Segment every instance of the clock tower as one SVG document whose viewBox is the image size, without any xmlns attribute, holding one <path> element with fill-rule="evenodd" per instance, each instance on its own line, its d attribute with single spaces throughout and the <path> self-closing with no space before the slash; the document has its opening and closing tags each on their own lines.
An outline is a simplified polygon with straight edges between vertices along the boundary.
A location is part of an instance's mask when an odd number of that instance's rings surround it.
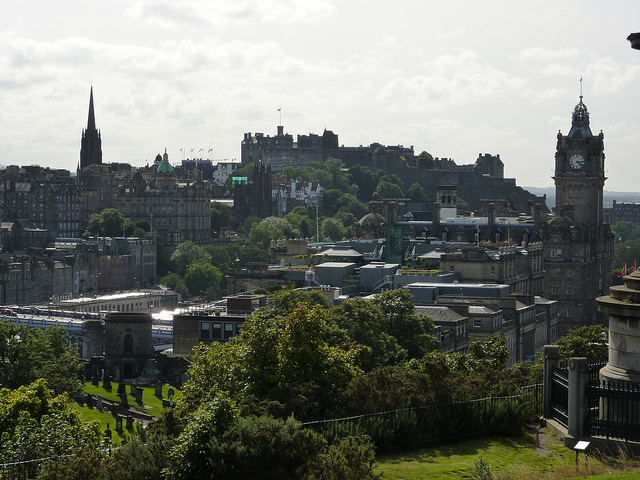
<svg viewBox="0 0 640 480">
<path fill-rule="evenodd" d="M 587 227 L 594 233 L 600 231 L 602 226 L 603 191 L 604 183 L 606 179 L 604 173 L 604 136 L 602 132 L 597 135 L 592 134 L 589 124 L 589 113 L 580 96 L 580 100 L 573 111 L 571 128 L 567 136 L 558 133 L 555 159 L 556 215 L 560 212 L 565 205 L 572 205 L 574 209 L 574 221 L 583 227 Z"/>
<path fill-rule="evenodd" d="M 611 283 L 611 268 L 614 242 L 609 226 L 603 223 L 603 191 L 605 179 L 604 168 L 604 136 L 602 132 L 597 135 L 592 134 L 589 124 L 589 113 L 581 98 L 573 111 L 571 127 L 568 136 L 558 132 L 555 159 L 556 210 L 553 218 L 542 227 L 541 236 L 544 243 L 545 269 L 544 297 L 558 301 L 559 325 L 559 335 L 566 334 L 569 329 L 605 321 L 597 308 L 595 298 L 606 293 Z"/>
</svg>

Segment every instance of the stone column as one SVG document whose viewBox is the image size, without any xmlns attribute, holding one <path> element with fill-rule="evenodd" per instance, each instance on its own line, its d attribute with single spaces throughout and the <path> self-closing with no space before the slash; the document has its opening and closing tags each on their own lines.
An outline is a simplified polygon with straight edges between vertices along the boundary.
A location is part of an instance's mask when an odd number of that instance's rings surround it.
<svg viewBox="0 0 640 480">
<path fill-rule="evenodd" d="M 543 412 L 544 418 L 551 418 L 552 416 L 551 406 L 552 394 L 552 375 L 551 373 L 552 367 L 557 367 L 560 357 L 560 347 L 556 345 L 545 345 L 543 351 L 544 358 L 543 377 Z"/>
<path fill-rule="evenodd" d="M 640 272 L 635 272 L 624 277 L 624 285 L 618 285 L 610 287 L 610 294 L 596 299 L 600 311 L 609 315 L 609 352 L 607 365 L 600 370 L 600 380 L 619 382 L 640 382 Z"/>
<path fill-rule="evenodd" d="M 588 358 L 583 357 L 570 358 L 569 364 L 568 395 L 568 436 L 578 440 L 584 437 L 584 425 L 587 413 L 587 405 L 586 390 L 589 380 Z"/>
</svg>

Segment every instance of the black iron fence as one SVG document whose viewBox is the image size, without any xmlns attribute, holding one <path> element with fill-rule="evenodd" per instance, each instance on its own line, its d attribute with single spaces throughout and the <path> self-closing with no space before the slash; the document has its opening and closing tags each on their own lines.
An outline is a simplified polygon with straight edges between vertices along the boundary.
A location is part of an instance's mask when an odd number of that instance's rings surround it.
<svg viewBox="0 0 640 480">
<path fill-rule="evenodd" d="M 568 369 L 557 366 L 551 366 L 551 417 L 566 428 L 568 427 L 568 392 L 569 388 Z"/>
<path fill-rule="evenodd" d="M 330 441 L 344 436 L 365 434 L 371 437 L 379 452 L 445 440 L 449 440 L 481 435 L 518 433 L 528 422 L 542 414 L 542 397 L 543 389 L 541 384 L 523 387 L 518 395 L 486 398 L 428 406 L 418 407 L 303 423 L 304 427 L 316 429 Z"/>
<path fill-rule="evenodd" d="M 604 437 L 608 439 L 631 441 L 640 441 L 640 384 L 627 382 L 599 381 L 590 383 L 586 389 L 588 411 L 585 420 L 585 435 L 595 437 Z"/>
</svg>

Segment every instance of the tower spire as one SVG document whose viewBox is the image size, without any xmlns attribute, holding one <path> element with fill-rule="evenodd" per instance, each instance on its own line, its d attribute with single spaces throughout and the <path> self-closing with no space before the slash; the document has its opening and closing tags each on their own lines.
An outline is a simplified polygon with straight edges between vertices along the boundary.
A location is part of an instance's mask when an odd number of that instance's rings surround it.
<svg viewBox="0 0 640 480">
<path fill-rule="evenodd" d="M 94 111 L 93 94 L 92 86 L 91 85 L 90 96 L 89 110 L 88 117 L 87 130 L 88 130 L 92 131 L 96 129 L 95 124 L 95 115 Z"/>
<path fill-rule="evenodd" d="M 92 87 L 91 85 L 88 119 L 86 131 L 85 129 L 82 135 L 80 156 L 81 158 L 80 167 L 83 169 L 90 165 L 102 164 L 102 160 L 101 139 L 100 134 L 96 128 Z"/>
</svg>

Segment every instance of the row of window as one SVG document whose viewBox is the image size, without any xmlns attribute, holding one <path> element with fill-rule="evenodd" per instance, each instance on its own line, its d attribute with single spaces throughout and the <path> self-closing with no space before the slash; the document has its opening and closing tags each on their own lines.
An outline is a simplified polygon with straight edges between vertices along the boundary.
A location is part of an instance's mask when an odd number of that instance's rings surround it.
<svg viewBox="0 0 640 480">
<path fill-rule="evenodd" d="M 202 321 L 200 324 L 200 340 L 227 340 L 239 333 L 243 326 L 243 323 L 225 322 L 218 322 Z"/>
</svg>

